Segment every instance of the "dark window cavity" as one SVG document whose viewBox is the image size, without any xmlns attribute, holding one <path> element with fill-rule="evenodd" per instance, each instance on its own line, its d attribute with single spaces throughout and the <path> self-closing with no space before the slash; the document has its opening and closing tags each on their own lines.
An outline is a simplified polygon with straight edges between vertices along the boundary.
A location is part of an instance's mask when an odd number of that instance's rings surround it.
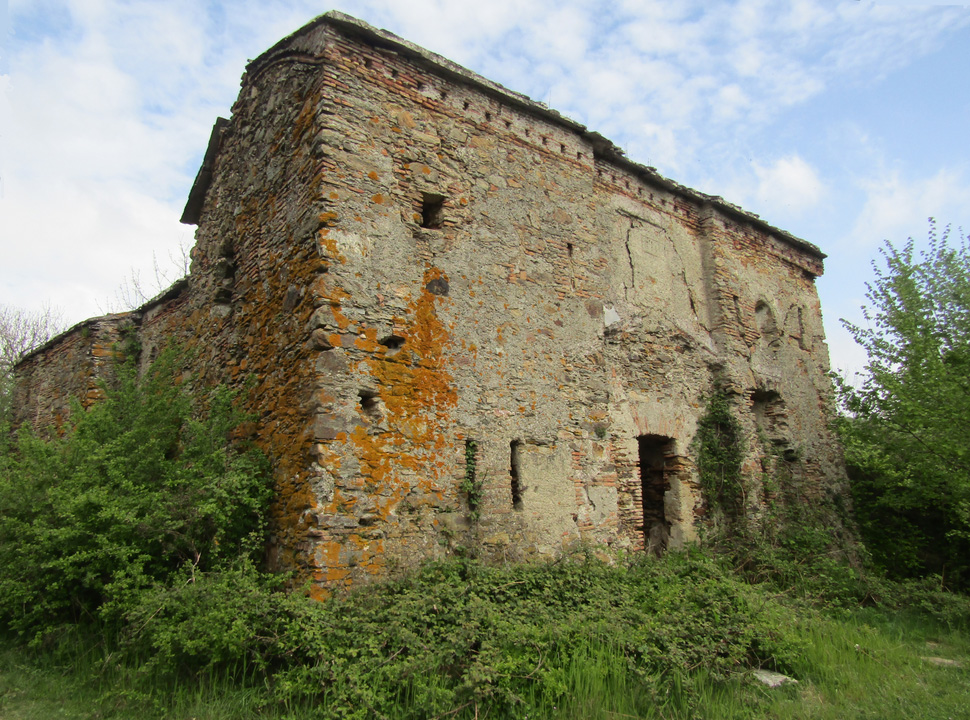
<svg viewBox="0 0 970 720">
<path fill-rule="evenodd" d="M 444 196 L 439 194 L 431 193 L 423 193 L 422 206 L 422 216 L 421 227 L 431 229 L 439 229 L 443 223 Z"/>
</svg>

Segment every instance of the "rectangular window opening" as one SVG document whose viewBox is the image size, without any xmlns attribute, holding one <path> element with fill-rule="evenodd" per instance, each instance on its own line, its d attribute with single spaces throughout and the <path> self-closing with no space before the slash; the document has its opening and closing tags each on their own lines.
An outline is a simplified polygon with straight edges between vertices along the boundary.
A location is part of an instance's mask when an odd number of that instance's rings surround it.
<svg viewBox="0 0 970 720">
<path fill-rule="evenodd" d="M 438 229 L 442 226 L 444 218 L 444 196 L 436 193 L 422 193 L 422 200 L 421 227 L 431 229 Z"/>
</svg>

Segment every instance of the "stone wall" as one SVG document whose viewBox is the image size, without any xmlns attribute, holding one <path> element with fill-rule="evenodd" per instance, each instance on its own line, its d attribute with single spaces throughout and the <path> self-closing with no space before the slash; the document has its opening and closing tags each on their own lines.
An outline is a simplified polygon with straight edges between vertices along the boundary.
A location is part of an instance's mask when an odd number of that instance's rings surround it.
<svg viewBox="0 0 970 720">
<path fill-rule="evenodd" d="M 760 478 L 789 456 L 788 474 L 809 499 L 842 489 L 840 451 L 826 423 L 832 392 L 814 278 L 823 271 L 820 251 L 723 201 L 689 190 L 629 161 L 609 142 L 572 121 L 385 32 L 332 12 L 289 37 L 249 65 L 230 122 L 217 125 L 184 218 L 199 225 L 191 274 L 184 289 L 136 313 L 145 363 L 159 344 L 175 336 L 191 349 L 193 370 L 201 382 L 251 383 L 244 397 L 257 417 L 252 434 L 274 461 L 277 487 L 270 558 L 278 566 L 297 569 L 322 591 L 445 554 L 465 551 L 498 558 L 553 556 L 582 541 L 653 552 L 695 540 L 700 503 L 691 445 L 706 397 L 717 385 L 728 390 L 748 437 L 749 512 L 763 504 Z M 74 331 L 22 364 L 22 417 L 37 420 L 69 392 L 88 392 L 81 379 L 55 387 L 44 379 L 58 373 L 91 374 L 91 355 Z"/>
</svg>

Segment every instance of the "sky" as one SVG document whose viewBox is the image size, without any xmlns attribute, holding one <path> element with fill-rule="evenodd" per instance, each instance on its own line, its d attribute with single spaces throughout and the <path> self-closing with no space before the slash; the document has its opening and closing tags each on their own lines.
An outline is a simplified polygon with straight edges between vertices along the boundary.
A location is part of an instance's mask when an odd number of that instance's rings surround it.
<svg viewBox="0 0 970 720">
<path fill-rule="evenodd" d="M 177 275 L 196 228 L 178 223 L 216 116 L 228 117 L 247 61 L 323 12 L 336 9 L 397 34 L 553 108 L 613 140 L 633 160 L 704 193 L 721 196 L 822 249 L 828 255 L 825 274 L 817 281 L 834 369 L 850 376 L 864 368 L 865 356 L 839 321 L 861 322 L 866 286 L 883 242 L 926 244 L 930 219 L 970 231 L 970 5 L 945 6 L 914 0 L 603 0 L 334 0 L 329 4 L 297 0 L 0 0 L 0 303 L 34 311 L 50 306 L 69 324 L 119 308 L 136 284 L 149 294 Z"/>
</svg>

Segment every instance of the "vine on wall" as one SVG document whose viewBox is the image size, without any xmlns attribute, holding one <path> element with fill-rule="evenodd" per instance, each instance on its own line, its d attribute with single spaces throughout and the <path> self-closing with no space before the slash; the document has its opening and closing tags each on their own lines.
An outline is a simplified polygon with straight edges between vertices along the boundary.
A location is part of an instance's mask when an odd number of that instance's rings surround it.
<svg viewBox="0 0 970 720">
<path fill-rule="evenodd" d="M 483 482 L 477 478 L 477 459 L 478 445 L 475 440 L 465 440 L 465 474 L 460 487 L 461 491 L 465 494 L 468 508 L 468 519 L 474 522 L 480 518 L 480 506 L 483 495 Z"/>
<path fill-rule="evenodd" d="M 739 422 L 732 411 L 724 389 L 716 388 L 708 398 L 705 413 L 699 421 L 695 442 L 700 485 L 707 507 L 720 509 L 729 520 L 742 517 L 745 503 L 745 494 L 742 472 L 742 466 L 746 449 L 743 431 Z"/>
</svg>

